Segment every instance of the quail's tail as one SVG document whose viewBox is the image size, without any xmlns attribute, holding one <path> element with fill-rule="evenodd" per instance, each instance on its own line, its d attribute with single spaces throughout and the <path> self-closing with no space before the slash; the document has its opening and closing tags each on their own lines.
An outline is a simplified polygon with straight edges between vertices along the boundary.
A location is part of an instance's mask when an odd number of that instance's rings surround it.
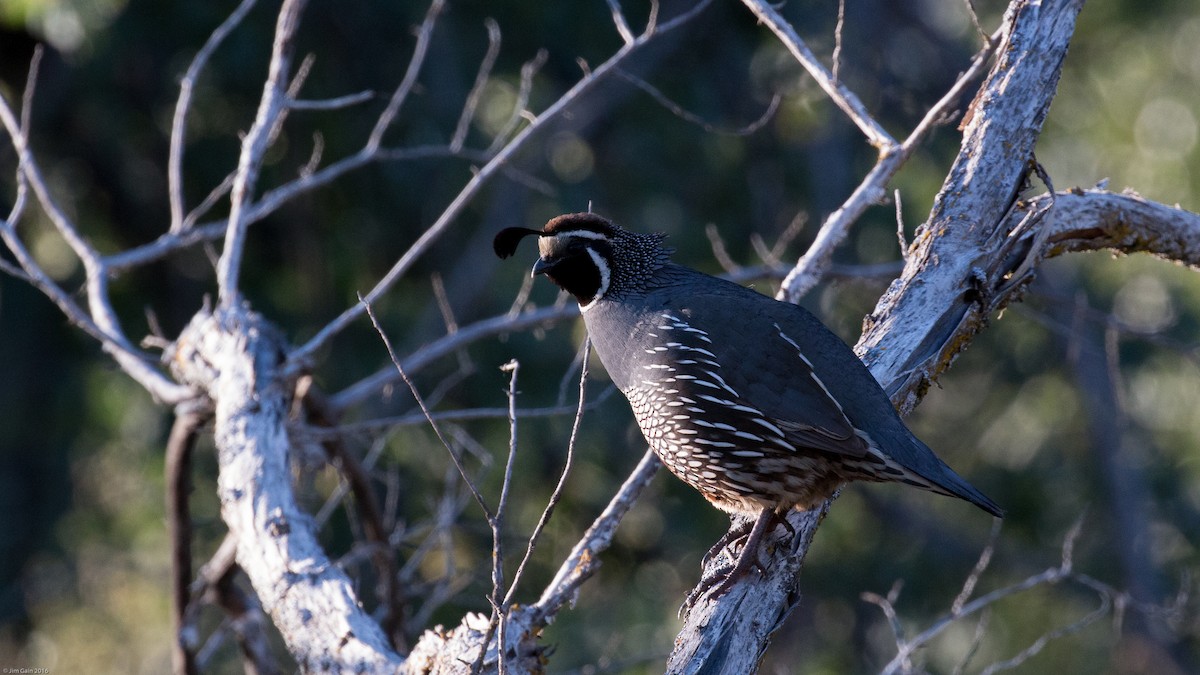
<svg viewBox="0 0 1200 675">
<path fill-rule="evenodd" d="M 899 462 L 905 475 L 901 480 L 926 490 L 947 496 L 955 497 L 967 501 L 990 514 L 997 517 L 1004 517 L 1004 511 L 1000 506 L 956 473 L 919 440 L 910 436 L 910 441 L 919 446 L 907 457 L 910 461 Z"/>
<path fill-rule="evenodd" d="M 920 487 L 936 493 L 959 498 L 965 500 L 996 517 L 1004 517 L 1004 511 L 1000 506 L 948 467 L 945 467 L 944 472 L 940 475 L 938 480 L 927 480 Z"/>
</svg>

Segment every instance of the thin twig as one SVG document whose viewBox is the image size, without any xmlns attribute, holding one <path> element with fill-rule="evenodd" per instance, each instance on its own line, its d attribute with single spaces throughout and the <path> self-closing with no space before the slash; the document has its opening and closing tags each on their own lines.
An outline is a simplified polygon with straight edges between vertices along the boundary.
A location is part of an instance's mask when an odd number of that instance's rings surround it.
<svg viewBox="0 0 1200 675">
<path fill-rule="evenodd" d="M 566 458 L 556 486 L 538 522 L 530 536 L 525 554 L 516 571 L 504 600 L 505 606 L 509 606 L 513 601 L 520 580 L 541 536 L 564 492 L 567 480 L 573 465 L 576 440 L 585 408 L 586 394 L 586 382 L 588 374 L 588 358 L 590 351 L 590 338 L 586 338 L 582 350 L 583 355 L 579 383 L 579 398 L 567 446 Z"/>
<path fill-rule="evenodd" d="M 185 200 L 183 189 L 182 167 L 186 136 L 187 119 L 196 82 L 211 56 L 228 35 L 236 28 L 254 5 L 256 0 L 242 0 L 238 7 L 214 30 L 194 57 L 180 82 L 180 91 L 173 117 L 168 162 L 168 189 L 171 217 L 170 232 L 178 232 L 187 226 L 184 216 Z"/>
<path fill-rule="evenodd" d="M 618 33 L 626 45 L 630 45 L 634 42 L 635 38 L 619 4 L 619 0 L 606 0 L 610 10 L 614 24 Z"/>
<path fill-rule="evenodd" d="M 988 675 L 1020 666 L 1043 649 L 1049 642 L 1078 632 L 1107 615 L 1113 606 L 1109 595 L 1100 592 L 1100 605 L 1094 610 L 1073 623 L 1053 630 L 1040 636 L 1031 644 L 1013 657 L 990 665 L 982 671 L 980 675 Z"/>
<path fill-rule="evenodd" d="M 726 273 L 732 275 L 737 273 L 741 268 L 739 264 L 735 262 L 729 254 L 724 241 L 715 223 L 708 223 L 705 228 L 705 234 L 709 241 L 714 258 Z"/>
<path fill-rule="evenodd" d="M 376 318 L 368 301 L 360 296 L 360 300 L 368 317 L 384 344 L 395 369 L 408 388 L 421 409 L 438 439 L 447 450 L 456 468 L 489 522 L 494 518 L 493 514 L 473 480 L 469 477 L 458 453 L 454 451 L 444 435 L 439 424 L 433 418 L 418 390 L 413 382 L 405 371 L 389 339 Z"/>
<path fill-rule="evenodd" d="M 417 41 L 404 76 L 391 97 L 387 106 L 378 119 L 366 143 L 364 152 L 368 154 L 379 148 L 384 134 L 398 114 L 401 106 L 413 88 L 424 62 L 435 24 L 445 5 L 445 0 L 433 0 L 417 32 Z"/>
<path fill-rule="evenodd" d="M 336 161 L 309 175 L 302 175 L 296 179 L 267 191 L 255 202 L 247 206 L 244 213 L 244 221 L 248 225 L 264 219 L 289 202 L 328 184 L 350 172 L 379 161 L 408 161 L 433 158 L 462 158 L 478 162 L 483 153 L 464 151 L 454 154 L 444 145 L 426 145 L 393 150 L 381 149 L 372 154 L 359 152 Z M 178 233 L 165 233 L 152 242 L 110 255 L 103 259 L 107 269 L 113 274 L 153 261 L 201 242 L 219 239 L 228 229 L 229 219 L 189 227 Z M 193 223 L 232 187 L 232 174 L 210 194 L 203 208 L 197 207 L 188 217 Z"/>
<path fill-rule="evenodd" d="M 908 242 L 906 241 L 901 192 L 898 188 L 893 191 L 893 197 L 895 205 L 895 211 L 897 227 L 896 231 L 902 259 L 907 259 L 908 253 Z"/>
<path fill-rule="evenodd" d="M 194 208 L 186 215 L 181 231 L 186 231 L 195 226 L 199 219 L 209 211 L 223 198 L 228 194 L 232 187 L 236 171 L 230 173 Z M 115 272 L 120 270 L 122 266 L 115 255 L 106 260 L 109 269 Z M 127 253 L 134 253 L 134 260 L 124 266 L 130 266 L 150 262 L 153 258 L 145 258 L 137 259 L 136 254 L 137 249 L 130 249 Z M 227 223 L 223 223 L 218 226 L 210 228 L 214 239 L 219 234 L 224 232 Z M 158 241 L 166 240 L 185 241 L 175 233 L 169 233 Z M 153 243 L 141 248 L 155 248 Z M 163 255 L 170 251 L 164 247 Z"/>
<path fill-rule="evenodd" d="M 504 655 L 506 639 L 509 605 L 502 595 L 504 587 L 504 561 L 502 540 L 503 520 L 506 514 L 508 501 L 512 485 L 512 478 L 517 452 L 518 439 L 516 410 L 517 380 L 519 369 L 519 362 L 514 359 L 502 366 L 501 370 L 510 373 L 508 392 L 510 439 L 499 501 L 494 516 L 489 523 L 492 530 L 493 546 L 492 590 L 491 600 L 493 615 L 493 623 L 497 626 L 498 656 L 498 672 L 503 675 L 507 672 L 507 660 Z M 484 640 L 485 648 L 488 640 Z"/>
<path fill-rule="evenodd" d="M 654 452 L 648 449 L 632 472 L 561 565 L 553 579 L 537 602 L 528 608 L 531 623 L 541 625 L 567 603 L 572 601 L 581 585 L 594 573 L 599 564 L 598 554 L 610 546 L 618 524 L 656 473 L 661 464 Z"/>
<path fill-rule="evenodd" d="M 17 199 L 12 213 L 19 215 L 25 204 L 25 190 L 31 189 L 37 201 L 57 231 L 83 265 L 86 277 L 87 311 L 49 277 L 26 248 L 11 221 L 0 221 L 0 235 L 22 268 L 32 279 L 33 284 L 55 303 L 70 321 L 101 343 L 103 349 L 113 357 L 121 368 L 160 402 L 174 405 L 191 397 L 191 390 L 168 379 L 158 368 L 152 359 L 132 344 L 125 335 L 108 296 L 108 271 L 98 253 L 85 239 L 54 199 L 29 145 L 29 110 L 32 104 L 32 88 L 36 80 L 42 49 L 34 50 L 20 116 L 15 114 L 7 99 L 0 94 L 0 122 L 8 133 L 18 157 Z"/>
<path fill-rule="evenodd" d="M 312 136 L 313 138 L 313 148 L 308 161 L 298 170 L 297 174 L 301 177 L 311 176 L 316 171 L 320 164 L 325 147 L 324 136 L 318 131 L 314 131 Z"/>
<path fill-rule="evenodd" d="M 552 323 L 578 315 L 578 305 L 573 303 L 560 308 L 549 307 L 522 313 L 514 318 L 503 314 L 460 327 L 453 335 L 447 335 L 413 352 L 403 361 L 404 371 L 414 373 L 440 358 L 484 337 L 505 333 L 514 333 L 527 329 Z M 399 374 L 392 368 L 384 368 L 335 394 L 330 399 L 336 410 L 344 410 L 371 397 L 388 385 L 397 381 Z"/>
<path fill-rule="evenodd" d="M 305 0 L 285 0 L 278 16 L 268 74 L 255 120 L 241 145 L 238 166 L 230 194 L 230 212 L 222 251 L 217 272 L 219 290 L 218 301 L 221 306 L 230 307 L 238 298 L 239 277 L 248 223 L 244 216 L 247 205 L 252 202 L 259 170 L 279 116 L 285 112 L 288 98 L 286 87 L 291 65 L 293 43 Z"/>
<path fill-rule="evenodd" d="M 839 73 L 841 62 L 841 54 L 844 46 L 843 37 L 845 18 L 845 0 L 838 0 L 838 10 L 834 36 L 834 47 L 832 55 L 832 78 L 835 82 L 840 81 Z"/>
<path fill-rule="evenodd" d="M 1068 531 L 1064 538 L 1059 565 L 1030 576 L 1022 581 L 986 594 L 972 601 L 962 604 L 957 611 L 952 611 L 940 618 L 919 634 L 910 639 L 903 639 L 902 635 L 897 634 L 897 654 L 881 671 L 884 675 L 904 671 L 911 655 L 959 619 L 980 611 L 1003 599 L 1045 584 L 1055 584 L 1073 576 L 1074 546 L 1082 530 L 1083 518 L 1082 515 Z"/>
<path fill-rule="evenodd" d="M 35 279 L 18 266 L 0 259 L 0 272 L 7 274 L 20 281 L 33 285 Z M 0 229 L 7 229 L 8 225 L 4 223 L 0 223 Z"/>
<path fill-rule="evenodd" d="M 372 302 L 389 290 L 447 229 L 488 180 L 506 164 L 532 138 L 573 103 L 578 100 L 634 53 L 653 39 L 651 35 L 643 34 L 617 52 L 591 74 L 581 80 L 520 132 L 484 166 L 480 168 L 436 220 L 421 235 L 364 297 L 367 303 Z M 363 314 L 364 302 L 349 307 L 325 326 L 309 340 L 289 354 L 289 364 L 293 366 L 308 359 L 335 335 Z M 666 22 L 658 25 L 653 35 L 660 35 L 686 24 L 710 5 L 711 0 L 701 0 L 686 11 Z"/>
<path fill-rule="evenodd" d="M 372 100 L 375 96 L 375 91 L 365 90 L 360 92 L 327 99 L 313 100 L 290 99 L 286 106 L 292 110 L 315 111 L 322 111 L 337 110 L 356 105 Z"/>
<path fill-rule="evenodd" d="M 995 550 L 1003 520 L 999 518 L 994 518 L 992 528 L 987 545 L 983 549 L 975 565 L 965 581 L 958 595 L 952 603 L 951 608 L 951 614 L 958 614 L 962 612 L 962 607 L 970 598 L 979 580 L 989 565 Z"/>
<path fill-rule="evenodd" d="M 429 420 L 423 413 L 417 413 L 345 423 L 334 429 L 309 428 L 305 431 L 315 439 L 320 440 L 334 436 L 344 436 L 348 434 L 376 432 L 380 430 L 427 424 Z M 433 411 L 430 415 L 435 421 L 456 423 L 468 421 L 507 418 L 509 412 L 507 408 L 492 407 L 494 408 L 473 408 L 461 410 Z M 575 414 L 576 406 L 559 405 L 535 408 L 517 408 L 516 413 L 517 419 L 530 419 Z M 585 406 L 587 410 L 592 410 L 616 393 L 617 389 L 610 385 Z"/>
<path fill-rule="evenodd" d="M 984 73 L 1001 35 L 1001 31 L 976 54 L 967 70 L 961 75 L 941 99 L 930 108 L 904 141 L 898 145 L 893 142 L 880 147 L 880 157 L 872 169 L 843 204 L 826 219 L 809 249 L 799 260 L 785 279 L 777 296 L 778 299 L 796 302 L 817 283 L 829 266 L 835 249 L 846 237 L 852 224 L 871 206 L 881 201 L 886 195 L 884 188 L 944 117 L 947 111 L 957 104 L 969 85 Z M 759 0 L 743 0 L 747 3 L 774 12 L 766 3 Z"/>
<path fill-rule="evenodd" d="M 669 98 L 665 94 L 645 80 L 624 70 L 618 69 L 616 74 L 651 96 L 655 101 L 674 114 L 684 120 L 696 125 L 708 132 L 717 134 L 737 136 L 747 136 L 753 134 L 770 121 L 782 100 L 782 96 L 778 93 L 774 94 L 765 111 L 755 120 L 740 128 L 728 128 L 715 126 L 698 115 L 687 110 Z"/>
<path fill-rule="evenodd" d="M 490 157 L 500 150 L 528 113 L 527 107 L 533 84 L 533 78 L 545 63 L 549 55 L 546 49 L 540 49 L 534 57 L 522 65 L 517 95 L 509 118 L 496 134 L 485 154 Z"/>
<path fill-rule="evenodd" d="M 499 24 L 493 19 L 489 17 L 484 21 L 488 34 L 489 45 L 484 57 L 481 61 L 475 80 L 469 92 L 450 144 L 451 150 L 456 152 L 462 149 L 468 133 L 470 124 L 478 107 L 484 88 L 487 83 L 499 53 L 501 44 L 501 34 Z"/>
<path fill-rule="evenodd" d="M 742 0 L 752 13 L 775 34 L 787 49 L 808 72 L 836 105 L 858 126 L 871 144 L 882 152 L 897 145 L 895 140 L 867 111 L 860 99 L 821 64 L 790 24 L 784 19 L 775 6 L 765 0 Z"/>
<path fill-rule="evenodd" d="M 982 644 L 991 617 L 991 613 L 987 608 L 981 611 L 980 617 L 976 624 L 969 647 L 957 664 L 955 668 L 952 672 L 952 675 L 961 675 L 965 670 Z"/>
<path fill-rule="evenodd" d="M 982 26 L 981 22 L 975 9 L 973 0 L 964 0 L 964 4 L 973 26 L 979 36 L 984 43 L 988 42 L 989 36 Z"/>
</svg>

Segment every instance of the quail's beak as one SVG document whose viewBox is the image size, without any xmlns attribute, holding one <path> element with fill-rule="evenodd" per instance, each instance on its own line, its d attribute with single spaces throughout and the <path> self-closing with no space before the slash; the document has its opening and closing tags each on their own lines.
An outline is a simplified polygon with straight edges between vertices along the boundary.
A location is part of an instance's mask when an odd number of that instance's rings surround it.
<svg viewBox="0 0 1200 675">
<path fill-rule="evenodd" d="M 540 274 L 544 274 L 554 267 L 556 261 L 539 258 L 535 263 L 532 269 L 531 277 L 535 277 Z"/>
</svg>

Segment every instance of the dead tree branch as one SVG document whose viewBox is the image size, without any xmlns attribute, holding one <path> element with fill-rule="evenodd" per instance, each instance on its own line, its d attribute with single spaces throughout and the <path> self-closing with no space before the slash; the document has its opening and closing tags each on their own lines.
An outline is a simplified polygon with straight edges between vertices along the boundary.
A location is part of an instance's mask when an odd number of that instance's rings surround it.
<svg viewBox="0 0 1200 675">
<path fill-rule="evenodd" d="M 284 348 L 282 336 L 259 316 L 240 304 L 198 314 L 168 351 L 173 372 L 179 380 L 204 392 L 215 408 L 214 430 L 219 466 L 218 486 L 222 517 L 237 542 L 237 559 L 300 667 L 305 671 L 350 672 L 401 668 L 403 661 L 390 647 L 380 627 L 358 603 L 353 583 L 328 557 L 317 540 L 311 517 L 300 509 L 294 498 L 288 455 L 291 444 L 287 427 L 288 401 L 293 388 L 278 375 Z"/>
<path fill-rule="evenodd" d="M 207 415 L 199 411 L 181 411 L 174 424 L 168 442 L 165 467 L 168 533 L 172 546 L 172 590 L 174 641 L 172 647 L 172 660 L 175 673 L 190 675 L 197 672 L 194 659 L 199 637 L 186 620 L 190 598 L 192 525 L 189 504 L 191 488 L 191 457 L 201 426 L 207 421 Z"/>
<path fill-rule="evenodd" d="M 1022 1 L 1014 2 L 1005 18 L 1004 41 L 997 49 L 998 58 L 977 98 L 978 106 L 964 133 L 962 147 L 926 223 L 919 229 L 901 278 L 894 282 L 864 324 L 864 333 L 855 349 L 905 413 L 919 401 L 930 380 L 913 375 L 926 352 L 949 353 L 941 367 L 971 339 L 995 304 L 956 301 L 972 283 L 974 269 L 986 269 L 1003 245 L 1006 231 L 1000 230 L 1016 199 L 1041 125 L 1054 95 L 1063 59 L 1082 3 L 1077 0 L 1057 0 L 1034 7 Z M 791 546 L 769 541 L 760 553 L 767 571 L 761 576 L 747 575 L 723 597 L 703 599 L 690 607 L 669 663 L 669 672 L 753 672 L 773 631 L 798 601 L 798 578 L 809 545 L 829 502 L 814 512 L 794 512 L 788 519 L 796 533 Z M 964 314 L 970 311 L 977 317 L 975 325 L 960 320 L 947 325 L 937 319 L 947 314 Z"/>
</svg>

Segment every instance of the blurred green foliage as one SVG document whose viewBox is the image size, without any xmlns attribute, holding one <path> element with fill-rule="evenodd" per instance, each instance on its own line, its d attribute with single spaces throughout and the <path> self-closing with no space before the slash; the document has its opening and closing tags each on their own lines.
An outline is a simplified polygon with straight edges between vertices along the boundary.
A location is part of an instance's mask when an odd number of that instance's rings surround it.
<svg viewBox="0 0 1200 675">
<path fill-rule="evenodd" d="M 920 436 L 1009 511 L 984 592 L 1055 565 L 1065 532 L 1086 512 L 1075 566 L 1149 604 L 1168 601 L 1200 563 L 1200 373 L 1195 360 L 1200 288 L 1194 272 L 1147 258 L 1114 260 L 1098 253 L 1051 262 L 1021 305 L 1012 307 L 973 343 L 910 419 Z M 431 279 L 437 274 L 459 325 L 506 312 L 528 273 L 524 258 L 501 266 L 490 253 L 490 235 L 505 225 L 535 226 L 556 213 L 593 208 L 635 229 L 666 231 L 684 263 L 719 272 L 703 227 L 713 223 L 737 262 L 756 263 L 752 236 L 772 243 L 801 211 L 810 222 L 783 260 L 801 253 L 822 219 L 848 195 L 875 158 L 859 134 L 738 2 L 718 2 L 690 27 L 645 53 L 630 68 L 682 107 L 723 130 L 758 119 L 776 92 L 784 99 L 766 127 L 748 137 L 708 131 L 679 117 L 625 81 L 613 79 L 515 161 L 524 177 L 499 176 L 377 308 L 402 355 L 445 334 Z M 0 278 L 0 665 L 48 666 L 56 672 L 166 672 L 169 663 L 168 552 L 163 523 L 163 446 L 170 418 L 37 292 L 15 278 Z M 33 113 L 33 144 L 57 198 L 93 242 L 110 252 L 145 243 L 167 229 L 166 156 L 178 81 L 193 54 L 236 3 L 2 1 L 0 15 L 0 92 L 18 98 L 34 43 L 48 44 Z M 1200 184 L 1200 11 L 1185 1 L 1091 0 L 1083 14 L 1037 154 L 1059 189 L 1101 181 L 1195 211 Z M 895 654 L 891 632 L 879 609 L 859 598 L 904 583 L 896 605 L 911 636 L 948 609 L 988 537 L 988 521 L 962 504 L 895 486 L 854 486 L 833 507 L 806 562 L 803 602 L 774 641 L 763 672 L 832 673 L 876 671 Z M 299 344 L 374 283 L 438 215 L 472 174 L 469 161 L 443 159 L 377 164 L 292 203 L 252 229 L 243 284 L 247 297 Z M 677 626 L 674 611 L 698 575 L 700 557 L 725 528 L 725 518 L 664 473 L 625 521 L 599 575 L 546 633 L 555 672 L 659 672 Z M 454 2 L 439 23 L 418 90 L 385 140 L 392 147 L 447 142 L 487 44 L 484 17 L 495 17 L 503 33 L 501 55 L 468 134 L 467 147 L 485 148 L 513 105 L 522 63 L 547 50 L 529 106 L 538 113 L 621 45 L 604 2 L 581 3 Z M 316 56 L 303 96 L 316 99 L 372 89 L 373 101 L 348 110 L 293 113 L 270 156 L 261 183 L 270 187 L 294 177 L 320 143 L 325 163 L 358 149 L 407 65 L 424 3 L 312 3 L 303 20 L 299 50 Z M 847 0 L 841 75 L 892 133 L 903 134 L 950 84 L 980 43 L 960 1 Z M 355 454 L 379 450 L 380 495 L 391 475 L 396 521 L 406 534 L 400 562 L 412 554 L 449 484 L 462 510 L 451 542 L 423 560 L 423 579 L 451 574 L 465 584 L 428 622 L 455 625 L 466 610 L 483 611 L 491 544 L 485 522 L 451 477 L 446 452 L 423 424 L 349 437 Z M 185 164 L 187 203 L 195 206 L 232 168 L 261 91 L 276 4 L 257 7 L 215 56 L 197 87 Z M 505 361 L 520 360 L 520 406 L 550 406 L 576 386 L 564 376 L 582 338 L 581 325 L 568 324 L 479 342 L 417 374 L 439 410 L 505 406 Z M 645 448 L 623 400 L 614 395 L 586 414 L 566 495 L 536 556 L 518 600 L 530 601 Z M 1104 620 L 1050 643 L 1026 664 L 1027 672 L 1188 672 L 1200 668 L 1194 599 L 1173 622 L 1128 609 L 1122 625 Z M 174 336 L 216 286 L 207 252 L 194 250 L 124 275 L 114 282 L 114 300 L 131 336 L 153 332 L 148 315 Z M 1076 585 L 1037 588 L 993 607 L 970 673 L 1091 612 L 1099 600 Z M 558 477 L 572 420 L 562 416 L 522 421 L 508 550 L 520 551 Z M 909 232 L 926 215 L 960 139 L 948 125 L 897 176 Z M 337 339 L 314 369 L 321 386 L 333 393 L 388 363 L 378 337 L 362 321 Z M 887 278 L 828 282 L 807 302 L 851 343 Z M 493 502 L 508 441 L 507 422 L 483 419 L 449 426 Z M 1111 361 L 1119 366 L 1119 456 L 1105 455 L 1090 433 L 1098 424 L 1079 383 Z M 893 208 L 872 209 L 837 256 L 846 265 L 898 259 Z M 196 564 L 205 561 L 222 537 L 211 450 L 202 445 L 195 472 Z M 77 262 L 43 219 L 34 216 L 21 229 L 47 271 L 73 289 L 81 279 Z M 789 2 L 785 12 L 818 54 L 831 54 L 837 3 Z M 969 620 L 947 632 L 920 655 L 933 672 L 951 672 L 972 643 L 975 627 Z M 351 511 L 336 509 L 323 531 L 332 556 L 345 555 L 360 532 Z M 349 421 L 414 412 L 398 390 L 356 408 Z M 315 513 L 339 484 L 331 469 L 303 477 L 301 494 Z M 0 143 L 0 210 L 11 206 L 15 164 L 11 147 Z M 1108 355 L 1084 358 L 1114 320 L 1120 324 Z M 996 27 L 1003 3 L 977 2 L 984 27 Z M 237 656 L 228 643 L 217 653 L 215 670 L 236 670 Z M 648 2 L 623 2 L 634 27 L 645 21 Z M 554 289 L 537 283 L 531 297 L 539 306 L 555 302 Z M 589 396 L 607 387 L 595 368 Z"/>
</svg>

